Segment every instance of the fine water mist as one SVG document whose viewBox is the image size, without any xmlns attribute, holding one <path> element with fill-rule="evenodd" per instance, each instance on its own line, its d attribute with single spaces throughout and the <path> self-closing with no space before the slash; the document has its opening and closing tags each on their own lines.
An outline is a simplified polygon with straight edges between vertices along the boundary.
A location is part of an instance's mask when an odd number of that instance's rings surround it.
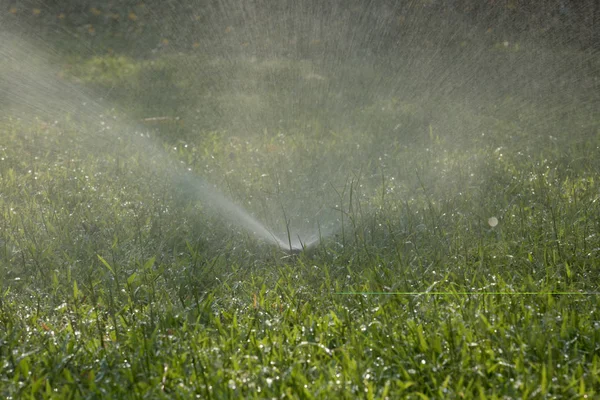
<svg viewBox="0 0 600 400">
<path fill-rule="evenodd" d="M 143 128 L 127 118 L 123 119 L 112 115 L 110 105 L 89 90 L 64 80 L 51 61 L 52 57 L 46 52 L 15 36 L 4 33 L 0 36 L 0 102 L 2 106 L 2 117 L 27 121 L 44 121 L 58 123 L 66 117 L 79 131 L 81 140 L 90 153 L 115 153 L 121 151 L 123 146 L 129 151 L 136 151 L 142 160 L 144 168 L 159 171 L 164 178 L 171 181 L 175 190 L 182 191 L 202 202 L 210 210 L 236 226 L 244 229 L 259 239 L 288 251 L 297 251 L 316 244 L 316 235 L 302 236 L 297 232 L 287 230 L 288 237 L 283 238 L 277 235 L 242 207 L 230 200 L 220 190 L 192 172 L 190 168 L 185 168 L 171 159 L 159 144 L 149 139 Z M 66 149 L 47 149 L 51 151 L 63 151 Z"/>
<path fill-rule="evenodd" d="M 109 9 L 90 13 L 85 25 L 49 17 L 46 23 L 2 21 L 5 31 L 0 38 L 0 102 L 4 116 L 55 121 L 66 118 L 78 125 L 91 152 L 110 153 L 134 148 L 149 170 L 159 171 L 228 221 L 281 248 L 296 250 L 343 230 L 346 223 L 357 224 L 355 216 L 384 208 L 386 194 L 400 196 L 403 201 L 432 193 L 459 194 L 466 178 L 447 179 L 453 151 L 468 153 L 474 148 L 491 147 L 531 156 L 541 143 L 556 139 L 560 145 L 578 143 L 597 129 L 598 85 L 597 29 L 583 16 L 595 12 L 592 2 L 568 2 L 545 11 L 553 21 L 536 29 L 527 25 L 532 19 L 503 3 L 472 10 L 459 2 L 330 1 L 219 1 L 180 2 L 163 7 L 133 5 L 118 18 L 128 19 L 132 28 L 124 33 L 107 26 L 106 21 L 117 14 Z M 218 187 L 164 150 L 213 135 L 227 145 L 228 161 L 206 169 L 215 170 Z M 150 139 L 141 121 L 181 121 L 164 142 L 158 133 Z M 475 158 L 457 173 L 480 173 Z M 75 35 L 80 48 L 53 48 L 51 43 L 72 42 Z M 394 159 L 388 154 L 400 148 L 416 159 Z M 498 130 L 509 131 L 510 143 L 494 137 Z M 244 162 L 255 162 L 259 173 L 244 170 Z M 427 154 L 432 163 L 419 164 L 420 154 Z M 244 176 L 233 184 L 229 185 L 228 176 Z M 238 183 L 245 180 L 258 190 L 253 191 Z M 75 59 L 73 68 L 63 60 Z M 337 150 L 322 155 L 322 148 Z"/>
<path fill-rule="evenodd" d="M 600 385 L 600 0 L 8 0 L 0 3 L 0 399 L 37 398 L 506 398 L 594 398 Z"/>
</svg>

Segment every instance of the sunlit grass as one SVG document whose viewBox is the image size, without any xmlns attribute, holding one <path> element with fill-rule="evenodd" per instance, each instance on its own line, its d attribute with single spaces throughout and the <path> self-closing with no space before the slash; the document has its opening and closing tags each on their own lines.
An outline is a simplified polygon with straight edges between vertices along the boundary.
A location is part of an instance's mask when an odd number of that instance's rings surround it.
<svg viewBox="0 0 600 400">
<path fill-rule="evenodd" d="M 289 259 L 274 249 L 257 246 L 243 234 L 223 231 L 188 199 L 181 199 L 159 178 L 145 173 L 143 155 L 113 160 L 122 154 L 98 156 L 77 145 L 78 130 L 60 126 L 33 126 L 4 121 L 2 125 L 1 174 L 2 229 L 1 368 L 2 394 L 7 397 L 98 396 L 122 397 L 149 396 L 278 397 L 402 396 L 455 397 L 501 396 L 534 398 L 542 396 L 593 397 L 598 386 L 600 333 L 597 295 L 598 273 L 598 204 L 597 159 L 579 148 L 549 147 L 520 154 L 516 149 L 484 147 L 461 153 L 439 142 L 416 154 L 409 146 L 391 146 L 374 167 L 355 165 L 353 204 L 343 202 L 344 227 L 313 252 Z M 308 155 L 340 160 L 357 142 L 330 137 L 313 146 L 309 137 L 259 136 L 242 141 L 217 134 L 170 149 L 173 155 L 220 184 L 226 176 L 239 201 L 268 189 L 273 182 L 253 178 L 274 172 L 280 159 L 301 171 L 309 166 Z M 284 185 L 303 187 L 302 174 L 290 174 Z M 564 167 L 562 160 L 579 159 L 577 170 Z M 587 147 L 598 146 L 597 138 L 590 138 Z M 373 169 L 374 177 L 360 176 Z"/>
<path fill-rule="evenodd" d="M 233 60 L 195 54 L 163 54 L 150 59 L 121 56 L 68 57 L 59 79 L 85 85 L 113 107 L 106 115 L 81 118 L 58 114 L 54 120 L 5 118 L 0 121 L 0 394 L 4 398 L 544 398 L 595 398 L 600 386 L 600 309 L 597 291 L 600 280 L 600 158 L 600 120 L 583 104 L 569 104 L 571 113 L 560 119 L 550 98 L 535 104 L 508 95 L 473 107 L 462 105 L 460 96 L 432 99 L 436 113 L 426 112 L 417 96 L 362 97 L 365 88 L 347 83 L 377 78 L 375 71 L 340 65 L 335 75 L 317 63 L 275 57 L 263 59 L 241 56 Z M 306 224 L 307 215 L 321 221 L 324 235 L 320 245 L 292 256 L 225 222 L 174 177 L 183 172 L 205 178 L 273 229 Z M 288 88 L 307 97 L 319 85 L 344 88 L 343 97 L 322 97 L 293 113 L 285 111 Z M 99 122 L 116 121 L 114 135 L 98 129 Z M 135 24 L 144 14 L 131 11 L 120 18 Z M 321 108 L 340 112 L 327 121 Z M 105 16 L 107 10 L 91 9 L 95 17 Z M 155 157 L 157 147 L 168 156 Z"/>
</svg>

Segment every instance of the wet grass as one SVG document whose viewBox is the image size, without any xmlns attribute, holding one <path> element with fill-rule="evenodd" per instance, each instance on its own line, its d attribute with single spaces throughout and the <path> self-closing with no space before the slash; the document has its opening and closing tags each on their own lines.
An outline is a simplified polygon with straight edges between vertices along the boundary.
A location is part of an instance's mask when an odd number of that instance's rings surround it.
<svg viewBox="0 0 600 400">
<path fill-rule="evenodd" d="M 350 102 L 355 125 L 335 130 L 308 119 L 295 131 L 291 120 L 277 130 L 246 134 L 194 125 L 194 108 L 183 103 L 158 125 L 155 120 L 143 122 L 151 137 L 91 148 L 85 125 L 58 118 L 56 123 L 3 119 L 0 129 L 0 396 L 7 398 L 595 398 L 600 386 L 600 313 L 598 287 L 600 281 L 599 120 L 586 110 L 568 117 L 579 123 L 540 123 L 539 118 L 554 118 L 543 103 L 520 110 L 519 121 L 498 113 L 465 110 L 423 122 L 422 110 L 411 100 L 392 98 L 361 104 Z M 290 214 L 303 214 L 302 204 L 338 196 L 326 213 L 338 229 L 315 249 L 291 257 L 226 224 L 155 165 L 140 147 L 144 141 L 161 143 L 169 157 L 206 178 L 271 226 L 282 222 L 271 209 L 286 203 Z M 161 81 L 160 94 L 189 90 L 167 57 L 155 62 L 97 58 L 73 64 L 73 76 L 89 85 L 117 89 L 135 75 L 130 87 L 149 94 L 146 82 Z M 219 107 L 264 107 L 265 98 L 241 98 L 233 92 L 223 93 Z M 156 100 L 131 111 L 137 120 L 163 109 L 157 92 Z M 300 75 L 305 64 L 269 65 L 268 73 Z M 251 63 L 243 80 L 252 88 L 252 78 L 265 72 Z M 401 126 L 400 131 L 376 135 L 384 126 Z M 125 90 L 117 96 L 129 103 Z M 119 138 L 135 134 L 124 129 Z M 460 127 L 471 127 L 459 137 Z M 206 59 L 207 68 L 218 61 Z"/>
</svg>

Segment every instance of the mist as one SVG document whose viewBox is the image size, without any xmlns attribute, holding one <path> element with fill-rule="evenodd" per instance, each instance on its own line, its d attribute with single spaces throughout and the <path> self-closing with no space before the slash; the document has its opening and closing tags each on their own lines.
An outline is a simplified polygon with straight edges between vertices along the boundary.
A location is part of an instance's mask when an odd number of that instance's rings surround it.
<svg viewBox="0 0 600 400">
<path fill-rule="evenodd" d="M 431 193 L 456 194 L 467 184 L 456 176 L 441 178 L 449 169 L 422 168 L 413 160 L 386 159 L 388 148 L 402 148 L 411 153 L 432 152 L 432 159 L 451 159 L 453 153 L 490 146 L 533 154 L 539 143 L 549 140 L 573 143 L 584 140 L 596 122 L 598 94 L 596 30 L 575 32 L 569 22 L 595 10 L 591 1 L 577 6 L 567 1 L 543 32 L 524 25 L 531 17 L 504 9 L 502 5 L 482 7 L 480 11 L 464 12 L 459 3 L 338 1 L 328 2 L 244 2 L 214 1 L 165 5 L 164 9 L 143 5 L 118 18 L 128 18 L 135 27 L 128 41 L 103 22 L 117 16 L 109 13 L 90 13 L 88 25 L 72 31 L 73 22 L 47 15 L 48 23 L 36 26 L 34 17 L 15 23 L 8 14 L 2 18 L 0 101 L 4 117 L 53 122 L 67 119 L 78 127 L 83 145 L 99 157 L 134 151 L 147 169 L 162 174 L 164 180 L 175 182 L 174 190 L 194 196 L 228 221 L 279 247 L 296 249 L 340 231 L 356 201 L 365 215 L 381 206 L 371 202 L 393 178 L 399 187 L 395 194 L 414 198 L 425 181 Z M 212 177 L 193 170 L 169 151 L 211 133 L 217 132 L 229 142 L 231 165 L 221 165 Z M 235 159 L 259 151 L 263 170 L 260 177 L 247 177 Z M 499 119 L 515 123 L 511 143 L 498 143 L 488 128 Z M 264 181 L 259 194 L 228 183 L 230 176 Z M 46 35 L 56 44 L 74 35 L 80 38 L 78 48 L 55 48 Z M 338 152 L 317 158 L 319 145 L 337 141 Z M 171 121 L 167 129 L 178 131 L 167 140 L 151 121 Z M 64 59 L 87 60 L 87 70 L 71 69 Z M 262 151 L 249 145 L 256 138 L 275 138 Z M 578 122 L 567 138 L 559 136 L 560 127 L 572 127 L 574 118 Z M 138 58 L 112 56 L 123 51 Z M 559 42 L 563 51 L 548 50 Z M 478 169 L 477 160 L 465 168 Z M 286 152 L 286 146 L 304 150 Z"/>
<path fill-rule="evenodd" d="M 297 251 L 316 243 L 317 235 L 303 236 L 286 226 L 285 237 L 279 237 L 240 206 L 227 198 L 219 189 L 171 158 L 160 144 L 151 139 L 145 128 L 132 118 L 116 112 L 106 100 L 86 88 L 63 79 L 55 65 L 51 54 L 14 35 L 3 33 L 0 37 L 0 72 L 0 100 L 3 118 L 22 120 L 29 122 L 42 121 L 57 124 L 67 117 L 70 126 L 79 131 L 80 146 L 85 148 L 89 153 L 102 154 L 114 156 L 122 152 L 135 152 L 144 169 L 149 169 L 172 183 L 171 189 L 205 203 L 206 207 L 226 221 L 245 230 L 260 239 L 288 251 Z M 57 152 L 65 149 L 50 148 L 46 150 Z"/>
<path fill-rule="evenodd" d="M 0 3 L 0 398 L 595 398 L 599 386 L 600 322 L 600 156 L 600 3 L 596 0 L 207 0 L 173 1 L 20 0 Z"/>
</svg>

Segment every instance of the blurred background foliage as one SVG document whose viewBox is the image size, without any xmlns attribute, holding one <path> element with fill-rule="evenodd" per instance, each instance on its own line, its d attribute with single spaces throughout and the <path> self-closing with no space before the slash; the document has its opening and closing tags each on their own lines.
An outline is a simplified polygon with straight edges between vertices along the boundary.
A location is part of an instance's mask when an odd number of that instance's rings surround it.
<svg viewBox="0 0 600 400">
<path fill-rule="evenodd" d="M 419 0 L 408 2 L 388 0 L 378 1 L 373 13 L 366 12 L 365 1 L 279 1 L 241 2 L 228 0 L 178 1 L 167 0 L 141 1 L 53 0 L 5 0 L 0 7 L 0 23 L 10 29 L 21 28 L 32 35 L 75 36 L 81 44 L 96 51 L 126 51 L 130 54 L 145 55 L 148 51 L 194 49 L 203 49 L 208 38 L 215 38 L 225 46 L 227 37 L 231 46 L 249 47 L 255 50 L 265 49 L 291 52 L 302 57 L 310 46 L 319 45 L 318 41 L 325 40 L 310 23 L 300 18 L 297 9 L 301 8 L 321 17 L 319 21 L 327 21 L 327 13 L 353 21 L 391 39 L 378 41 L 371 46 L 373 53 L 385 53 L 404 32 L 411 40 L 403 45 L 429 46 L 443 44 L 459 43 L 477 31 L 494 43 L 512 42 L 526 36 L 534 40 L 544 39 L 553 43 L 569 44 L 581 48 L 598 48 L 600 44 L 600 3 L 596 0 Z M 270 17 L 279 23 L 279 28 L 268 37 L 256 34 L 256 24 L 261 18 L 256 6 L 268 11 Z M 69 40 L 65 50 L 77 50 Z M 414 38 L 415 28 L 422 32 L 421 38 Z M 445 25 L 452 29 L 453 35 L 446 35 Z M 457 23 L 461 23 L 465 31 L 456 30 Z M 353 37 L 354 42 L 361 42 L 361 37 Z M 336 27 L 319 27 L 333 31 Z M 381 13 L 387 8 L 389 13 Z"/>
</svg>

